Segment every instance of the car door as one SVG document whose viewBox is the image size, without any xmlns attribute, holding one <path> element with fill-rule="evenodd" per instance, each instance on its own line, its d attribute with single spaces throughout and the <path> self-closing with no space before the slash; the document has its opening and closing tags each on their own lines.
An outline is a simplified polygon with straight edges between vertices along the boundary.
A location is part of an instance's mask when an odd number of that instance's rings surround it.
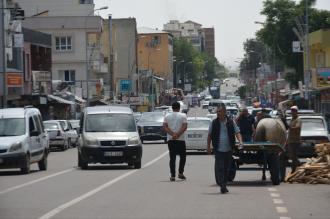
<svg viewBox="0 0 330 219">
<path fill-rule="evenodd" d="M 34 115 L 33 117 L 38 131 L 39 133 L 38 139 L 39 143 L 38 146 L 37 151 L 39 154 L 38 158 L 39 157 L 41 159 L 43 155 L 44 150 L 48 147 L 48 143 L 47 134 L 45 132 L 41 118 L 41 116 L 39 115 Z"/>
<path fill-rule="evenodd" d="M 30 147 L 29 149 L 30 153 L 30 157 L 32 162 L 37 160 L 38 158 L 39 151 L 40 147 L 40 140 L 39 136 L 40 134 L 37 127 L 36 123 L 32 115 L 28 117 L 29 130 L 30 142 Z"/>
</svg>

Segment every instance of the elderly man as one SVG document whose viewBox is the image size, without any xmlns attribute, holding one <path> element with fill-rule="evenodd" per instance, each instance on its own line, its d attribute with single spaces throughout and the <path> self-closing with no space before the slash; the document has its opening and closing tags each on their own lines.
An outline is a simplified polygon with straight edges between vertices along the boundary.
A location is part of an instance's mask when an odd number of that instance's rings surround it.
<svg viewBox="0 0 330 219">
<path fill-rule="evenodd" d="M 292 119 L 289 125 L 288 136 L 287 143 L 288 149 L 288 153 L 289 157 L 292 161 L 292 166 L 291 164 L 292 171 L 293 173 L 296 169 L 300 164 L 300 163 L 298 159 L 297 153 L 300 147 L 301 135 L 301 131 L 302 123 L 298 115 L 298 107 L 296 106 L 292 106 L 291 109 Z"/>
<path fill-rule="evenodd" d="M 243 147 L 242 139 L 239 129 L 235 122 L 227 116 L 226 107 L 223 105 L 217 108 L 217 118 L 212 121 L 209 128 L 209 132 L 207 142 L 207 150 L 210 155 L 211 151 L 211 141 L 214 150 L 215 156 L 215 160 L 217 167 L 218 165 L 219 173 L 220 190 L 222 194 L 228 192 L 227 185 L 229 169 L 231 165 L 232 158 L 232 154 L 234 149 L 236 140 L 235 137 L 239 140 L 239 148 Z"/>
</svg>

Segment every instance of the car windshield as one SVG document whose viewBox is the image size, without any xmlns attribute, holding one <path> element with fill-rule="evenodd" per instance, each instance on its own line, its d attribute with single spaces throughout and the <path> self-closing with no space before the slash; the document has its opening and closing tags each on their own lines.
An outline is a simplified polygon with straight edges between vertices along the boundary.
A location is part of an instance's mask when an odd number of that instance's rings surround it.
<svg viewBox="0 0 330 219">
<path fill-rule="evenodd" d="M 323 130 L 321 131 L 325 130 L 325 126 L 322 119 L 302 119 L 302 130 L 306 131 L 315 130 Z"/>
<path fill-rule="evenodd" d="M 0 136 L 17 136 L 24 135 L 25 133 L 25 122 L 24 118 L 8 118 L 4 119 L 0 119 Z"/>
<path fill-rule="evenodd" d="M 202 128 L 200 129 L 208 128 L 210 123 L 210 121 L 208 120 L 188 120 L 188 128 Z"/>
<path fill-rule="evenodd" d="M 129 114 L 115 114 L 107 113 L 105 114 L 91 114 L 87 115 L 86 120 L 86 124 L 85 131 L 88 132 L 135 132 L 136 130 L 135 121 L 133 115 Z"/>
<path fill-rule="evenodd" d="M 222 102 L 209 102 L 209 106 L 213 106 L 218 107 L 222 105 L 224 105 L 224 103 Z"/>
<path fill-rule="evenodd" d="M 57 123 L 44 123 L 45 129 L 51 130 L 55 130 L 53 129 L 58 130 L 59 128 L 59 127 Z"/>
<path fill-rule="evenodd" d="M 139 121 L 140 122 L 162 122 L 164 121 L 164 117 L 163 113 L 150 113 L 146 112 L 148 113 L 143 113 Z"/>
<path fill-rule="evenodd" d="M 59 121 L 59 122 L 64 130 L 67 130 L 68 129 L 67 125 L 65 121 Z"/>
</svg>

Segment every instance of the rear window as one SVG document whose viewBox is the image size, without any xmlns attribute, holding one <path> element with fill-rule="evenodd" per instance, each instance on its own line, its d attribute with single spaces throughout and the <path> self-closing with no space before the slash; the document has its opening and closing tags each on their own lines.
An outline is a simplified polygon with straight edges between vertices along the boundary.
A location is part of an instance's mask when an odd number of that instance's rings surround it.
<svg viewBox="0 0 330 219">
<path fill-rule="evenodd" d="M 57 123 L 44 123 L 45 130 L 46 129 L 59 129 L 59 127 Z"/>
<path fill-rule="evenodd" d="M 208 120 L 188 120 L 188 128 L 208 128 L 210 123 L 210 121 Z"/>
<path fill-rule="evenodd" d="M 325 126 L 323 120 L 321 119 L 302 119 L 302 130 L 307 130 L 305 131 L 312 130 L 325 130 Z"/>
</svg>

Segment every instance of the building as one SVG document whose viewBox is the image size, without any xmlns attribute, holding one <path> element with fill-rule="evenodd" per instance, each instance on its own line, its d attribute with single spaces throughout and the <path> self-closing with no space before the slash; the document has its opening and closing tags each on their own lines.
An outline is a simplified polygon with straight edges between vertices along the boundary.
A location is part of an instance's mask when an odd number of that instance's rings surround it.
<svg viewBox="0 0 330 219">
<path fill-rule="evenodd" d="M 317 91 L 317 92 L 312 93 L 310 97 L 314 104 L 316 111 L 326 114 L 327 117 L 330 117 L 330 65 L 330 29 L 320 29 L 320 30 L 313 32 L 309 34 L 310 60 L 310 64 L 312 75 L 312 83 L 311 87 Z M 305 67 L 306 70 L 306 64 Z"/>
<path fill-rule="evenodd" d="M 203 28 L 205 39 L 205 52 L 211 57 L 215 57 L 215 33 L 214 28 Z"/>
<path fill-rule="evenodd" d="M 180 21 L 175 20 L 171 20 L 168 24 L 164 24 L 164 31 L 171 33 L 174 37 L 183 37 L 185 38 L 192 43 L 193 47 L 198 51 L 203 53 L 205 45 L 204 38 L 204 32 L 201 24 L 191 21 L 187 21 L 183 23 L 178 22 Z"/>
<path fill-rule="evenodd" d="M 141 93 L 149 93 L 157 94 L 157 98 L 160 92 L 166 89 L 173 87 L 173 35 L 167 32 L 144 27 L 142 28 L 138 28 L 138 58 L 139 80 L 140 84 L 139 87 Z M 151 78 L 155 79 L 152 81 L 156 83 L 151 83 L 151 79 Z"/>
<path fill-rule="evenodd" d="M 87 16 L 93 14 L 94 10 L 94 0 L 15 0 L 15 2 L 19 3 L 20 7 L 24 9 L 26 18 L 37 15 L 42 16 Z"/>
<path fill-rule="evenodd" d="M 83 96 L 86 97 L 89 92 L 89 97 L 98 96 L 99 92 L 98 88 L 100 79 L 102 79 L 102 75 L 108 74 L 108 70 L 107 66 L 104 62 L 103 55 L 101 51 L 102 18 L 97 16 L 63 16 L 59 17 L 34 17 L 25 19 L 23 23 L 24 27 L 53 35 L 52 36 L 52 76 L 53 80 L 58 80 L 70 82 L 76 85 L 77 89 L 82 88 L 84 92 Z M 87 91 L 87 80 L 89 80 L 89 86 Z"/>
<path fill-rule="evenodd" d="M 111 86 L 115 96 L 126 94 L 131 93 L 129 94 L 135 96 L 138 94 L 137 59 L 137 29 L 136 22 L 135 18 L 126 18 L 122 19 L 111 19 L 112 29 L 112 34 L 111 39 L 112 43 L 111 60 Z M 109 44 L 109 19 L 105 20 L 103 25 L 104 29 L 102 36 L 102 45 L 103 43 L 102 52 L 108 63 L 109 57 L 109 53 L 110 49 Z M 130 87 L 130 92 L 127 90 L 123 90 L 121 85 L 127 82 L 129 79 Z"/>
</svg>

